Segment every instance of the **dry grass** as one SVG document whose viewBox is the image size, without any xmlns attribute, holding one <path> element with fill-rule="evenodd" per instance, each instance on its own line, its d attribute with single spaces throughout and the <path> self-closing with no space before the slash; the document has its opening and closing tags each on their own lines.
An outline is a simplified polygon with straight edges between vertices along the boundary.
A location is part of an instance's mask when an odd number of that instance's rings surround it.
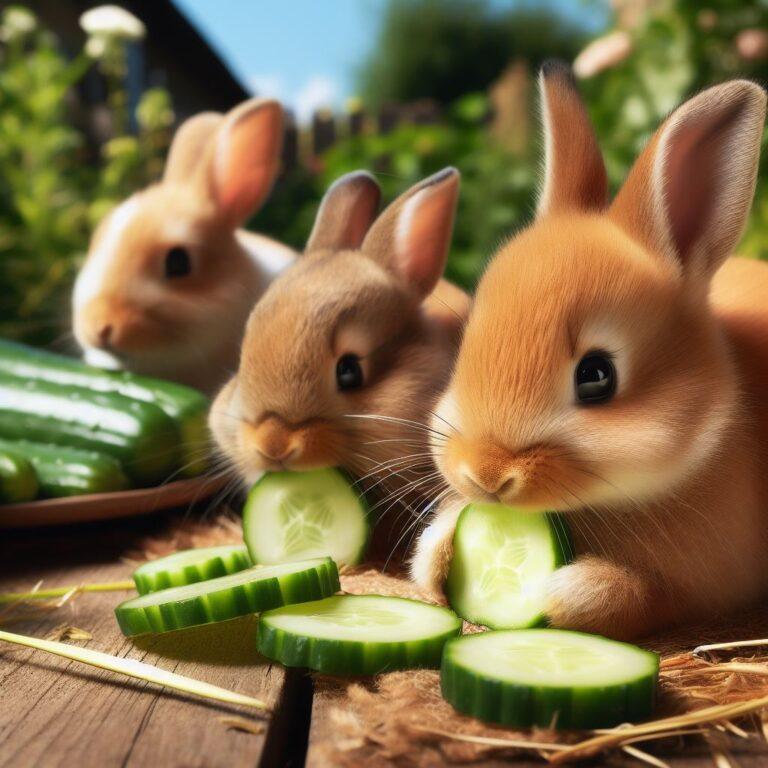
<svg viewBox="0 0 768 768">
<path fill-rule="evenodd" d="M 420 768 L 445 763 L 470 764 L 497 757 L 526 754 L 554 764 L 566 764 L 605 752 L 618 751 L 657 768 L 667 764 L 655 753 L 655 744 L 662 741 L 665 752 L 683 748 L 689 739 L 705 740 L 717 766 L 730 766 L 730 746 L 737 741 L 768 742 L 768 639 L 736 641 L 736 632 L 747 638 L 768 636 L 768 609 L 743 616 L 686 629 L 641 643 L 662 655 L 658 717 L 653 721 L 590 733 L 556 732 L 549 730 L 517 731 L 488 725 L 458 714 L 440 697 L 438 672 L 426 671 L 388 673 L 370 681 L 352 683 L 318 676 L 317 689 L 326 700 L 331 727 L 327 729 L 319 749 L 325 763 L 351 767 L 363 764 Z M 345 573 L 342 587 L 349 592 L 372 592 L 424 598 L 411 584 L 367 568 Z"/>
<path fill-rule="evenodd" d="M 164 535 L 148 537 L 141 541 L 138 548 L 128 553 L 123 561 L 134 566 L 146 561 L 156 559 L 184 549 L 242 543 L 242 525 L 239 517 L 228 511 L 224 511 L 211 519 L 199 520 L 186 517 L 175 523 Z"/>
</svg>

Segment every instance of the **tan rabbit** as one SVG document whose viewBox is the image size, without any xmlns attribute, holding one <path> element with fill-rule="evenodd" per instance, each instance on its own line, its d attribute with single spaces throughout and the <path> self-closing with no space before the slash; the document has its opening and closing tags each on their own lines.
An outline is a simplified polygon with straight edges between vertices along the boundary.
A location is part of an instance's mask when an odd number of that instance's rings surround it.
<svg viewBox="0 0 768 768">
<path fill-rule="evenodd" d="M 629 639 L 681 621 L 727 612 L 765 598 L 768 593 L 768 287 L 768 265 L 736 259 L 725 261 L 740 238 L 753 197 L 766 101 L 763 89 L 748 81 L 731 81 L 700 93 L 671 114 L 648 144 L 613 202 L 608 204 L 605 170 L 594 134 L 567 67 L 553 64 L 543 69 L 541 83 L 546 142 L 546 178 L 535 222 L 502 246 L 481 280 L 450 384 L 436 410 L 447 439 L 435 441 L 435 460 L 458 500 L 440 512 L 419 541 L 412 568 L 416 580 L 439 590 L 450 560 L 453 525 L 462 499 L 497 500 L 527 510 L 564 510 L 574 533 L 577 559 L 550 578 L 547 612 L 553 625 Z"/>
<path fill-rule="evenodd" d="M 75 284 L 73 298 L 73 324 L 75 336 L 89 362 L 106 367 L 122 367 L 141 373 L 177 380 L 209 392 L 216 390 L 236 368 L 243 328 L 251 308 L 277 273 L 294 260 L 295 252 L 280 243 L 237 228 L 261 206 L 270 190 L 279 167 L 283 128 L 282 109 L 276 101 L 253 99 L 224 115 L 204 113 L 187 120 L 174 136 L 162 181 L 132 196 L 107 215 L 94 234 L 88 256 Z"/>
<path fill-rule="evenodd" d="M 376 219 L 381 192 L 374 178 L 361 171 L 340 178 L 324 196 L 304 256 L 274 282 L 252 313 L 247 325 L 238 373 L 224 388 L 212 407 L 210 422 L 216 441 L 247 482 L 253 482 L 266 471 L 341 466 L 359 478 L 383 469 L 391 469 L 387 492 L 427 490 L 434 474 L 427 447 L 428 430 L 420 425 L 448 378 L 467 308 L 467 296 L 441 279 L 450 242 L 459 183 L 458 171 L 446 169 L 405 192 Z"/>
</svg>

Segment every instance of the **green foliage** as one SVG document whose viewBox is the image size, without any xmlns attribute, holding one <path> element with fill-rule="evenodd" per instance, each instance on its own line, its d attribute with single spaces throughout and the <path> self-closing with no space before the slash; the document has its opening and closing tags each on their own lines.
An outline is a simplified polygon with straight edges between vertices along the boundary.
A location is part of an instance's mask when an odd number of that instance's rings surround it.
<svg viewBox="0 0 768 768">
<path fill-rule="evenodd" d="M 506 152 L 490 138 L 484 119 L 488 112 L 487 96 L 479 93 L 466 95 L 452 106 L 441 123 L 428 125 L 402 124 L 387 135 L 367 134 L 343 140 L 325 153 L 315 176 L 301 171 L 288 177 L 253 223 L 258 230 L 277 237 L 300 249 L 307 239 L 322 194 L 334 180 L 345 173 L 362 168 L 372 170 L 382 187 L 384 200 L 388 202 L 425 177 L 449 165 L 457 166 L 462 174 L 462 188 L 450 259 L 447 272 L 449 278 L 467 287 L 473 286 L 487 257 L 492 253 L 500 238 L 523 224 L 532 213 L 537 164 L 534 150 L 522 156 Z"/>
<path fill-rule="evenodd" d="M 308 168 L 300 165 L 285 176 L 252 226 L 300 249 L 308 236 L 320 198 L 329 184 L 344 172 L 364 167 L 376 173 L 388 201 L 424 177 L 450 164 L 462 172 L 462 189 L 448 276 L 470 288 L 500 241 L 528 221 L 534 210 L 541 150 L 534 139 L 513 151 L 498 144 L 485 121 L 490 109 L 485 89 L 515 54 L 527 57 L 534 64 L 552 54 L 571 59 L 582 43 L 579 32 L 530 7 L 507 12 L 492 12 L 487 0 L 391 0 L 378 46 L 360 78 L 368 104 L 430 96 L 444 102 L 444 118 L 435 125 L 401 125 L 386 135 L 365 134 L 341 140 Z M 66 327 L 69 291 L 92 228 L 110 207 L 160 175 L 174 116 L 169 95 L 158 88 L 145 92 L 136 113 L 137 133 L 130 132 L 124 88 L 125 41 L 111 40 L 96 60 L 85 53 L 67 61 L 54 39 L 24 8 L 6 8 L 0 22 L 0 277 L 4 290 L 0 297 L 0 335 L 47 343 Z M 768 82 L 768 58 L 738 52 L 738 36 L 746 30 L 768 30 L 768 4 L 712 0 L 704 10 L 693 0 L 658 0 L 632 23 L 622 22 L 633 43 L 629 56 L 580 83 L 605 154 L 613 189 L 621 182 L 640 149 L 667 113 L 688 96 L 707 85 L 741 75 Z M 90 146 L 73 113 L 72 89 L 94 64 L 106 79 L 113 138 L 97 149 Z M 740 251 L 768 259 L 768 146 L 763 153 L 754 210 Z M 536 123 L 533 103 L 525 119 Z"/>
<path fill-rule="evenodd" d="M 316 178 L 305 177 L 291 218 L 283 217 L 291 244 L 301 247 L 308 233 L 321 193 L 337 176 L 360 167 L 375 171 L 388 201 L 421 178 L 449 164 L 462 171 L 462 188 L 447 276 L 470 288 L 500 241 L 531 219 L 539 180 L 540 148 L 533 143 L 524 151 L 512 154 L 496 144 L 482 121 L 489 108 L 483 93 L 474 93 L 455 100 L 440 125 L 403 125 L 387 135 L 367 135 L 341 141 L 321 158 L 322 170 Z M 746 60 L 738 54 L 734 38 L 745 29 L 768 29 L 768 4 L 751 4 L 722 0 L 708 4 L 706 14 L 694 0 L 660 1 L 629 30 L 633 49 L 627 59 L 580 83 L 603 149 L 613 189 L 624 179 L 634 159 L 668 112 L 702 87 L 741 75 L 768 82 L 768 60 Z M 426 27 L 432 25 L 430 0 L 413 3 L 393 0 L 377 57 L 371 65 L 385 67 L 384 44 L 393 68 L 413 68 L 401 82 L 417 82 L 426 65 L 418 58 L 426 50 L 438 50 L 426 30 L 419 45 L 397 18 L 407 17 L 413 7 L 421 9 Z M 768 257 L 768 145 L 763 152 L 753 213 L 739 252 L 747 255 Z M 448 3 L 440 18 L 457 19 L 472 6 L 481 20 L 483 3 Z M 271 227 L 271 202 L 258 225 L 280 237 L 281 227 Z M 422 95 L 426 92 L 404 88 L 399 94 Z M 444 53 L 463 61 L 457 47 Z M 376 89 L 370 80 L 372 97 L 391 92 Z M 416 12 L 413 29 L 422 29 Z M 389 82 L 382 68 L 381 83 Z M 417 49 L 411 58 L 406 49 Z"/>
<path fill-rule="evenodd" d="M 502 11 L 494 9 L 487 0 L 391 0 L 386 9 L 377 45 L 361 69 L 359 81 L 361 95 L 371 105 L 428 98 L 447 104 L 468 93 L 485 89 L 515 57 L 523 58 L 535 66 L 548 57 L 573 58 L 584 41 L 583 31 L 564 21 L 544 5 L 519 6 Z"/>
<path fill-rule="evenodd" d="M 632 52 L 626 60 L 583 82 L 582 88 L 605 155 L 610 178 L 614 188 L 623 180 L 637 154 L 667 114 L 684 100 L 704 88 L 731 78 L 746 77 L 765 84 L 768 79 L 768 59 L 759 57 L 751 60 L 739 55 L 736 40 L 743 30 L 768 30 L 768 4 L 722 0 L 707 3 L 705 10 L 696 0 L 679 0 L 675 2 L 657 3 L 656 10 L 647 14 L 629 31 L 632 39 Z M 746 255 L 768 257 L 766 242 L 768 235 L 768 132 L 764 136 L 758 184 L 751 219 L 739 251 Z"/>
<path fill-rule="evenodd" d="M 532 158 L 513 156 L 494 144 L 481 117 L 488 112 L 483 94 L 467 95 L 455 104 L 443 123 L 434 125 L 403 125 L 388 135 L 359 137 L 338 145 L 324 156 L 324 170 L 321 176 L 324 189 L 341 174 L 359 168 L 373 169 L 382 186 L 385 200 L 389 201 L 415 183 L 446 166 L 454 165 L 462 172 L 462 187 L 448 276 L 466 287 L 473 284 L 486 257 L 491 254 L 501 234 L 509 232 L 527 218 L 531 204 L 534 179 Z M 483 109 L 477 108 L 479 99 Z"/>
<path fill-rule="evenodd" d="M 159 89 L 145 92 L 138 109 L 139 136 L 119 134 L 100 148 L 101 155 L 94 164 L 84 133 L 74 126 L 72 90 L 95 62 L 83 52 L 70 61 L 59 50 L 56 38 L 38 25 L 35 16 L 22 7 L 5 8 L 0 25 L 0 281 L 4 289 L 0 295 L 0 335 L 41 343 L 53 340 L 67 324 L 68 302 L 72 281 L 86 249 L 93 224 L 116 202 L 157 175 L 168 144 L 168 131 L 173 118 L 168 95 Z"/>
</svg>

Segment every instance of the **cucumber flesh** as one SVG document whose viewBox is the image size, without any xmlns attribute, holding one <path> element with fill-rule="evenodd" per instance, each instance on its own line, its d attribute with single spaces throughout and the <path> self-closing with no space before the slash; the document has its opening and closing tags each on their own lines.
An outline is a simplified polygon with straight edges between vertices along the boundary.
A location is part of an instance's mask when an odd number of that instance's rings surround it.
<svg viewBox="0 0 768 768">
<path fill-rule="evenodd" d="M 480 503 L 468 505 L 459 516 L 454 536 L 454 555 L 450 566 L 445 589 L 450 604 L 457 613 L 468 621 L 494 628 L 523 628 L 542 623 L 547 581 L 555 570 L 572 559 L 572 548 L 567 527 L 561 516 L 548 513 L 522 512 L 501 504 Z"/>
<path fill-rule="evenodd" d="M 364 501 L 343 473 L 334 467 L 303 472 L 282 471 L 265 474 L 251 489 L 243 513 L 244 540 L 254 563 L 270 564 L 321 556 L 331 556 L 338 564 L 353 565 L 362 560 L 370 533 L 367 508 Z"/>
<path fill-rule="evenodd" d="M 635 646 L 584 633 L 549 629 L 529 629 L 485 632 L 463 636 L 446 643 L 441 670 L 441 688 L 443 695 L 459 712 L 490 722 L 513 727 L 528 727 L 532 726 L 581 729 L 606 728 L 646 718 L 652 714 L 659 668 L 659 656 Z"/>
<path fill-rule="evenodd" d="M 366 675 L 399 669 L 439 667 L 444 642 L 461 632 L 461 620 L 449 609 L 413 600 L 375 595 L 343 595 L 298 605 L 291 605 L 264 613 L 260 620 L 257 639 L 258 650 L 264 655 L 288 666 L 309 668 L 326 674 L 349 675 Z"/>
<path fill-rule="evenodd" d="M 224 545 L 219 546 L 184 550 L 143 564 L 134 571 L 133 578 L 140 595 L 172 587 L 187 585 L 239 572 L 252 566 L 245 545 Z"/>
<path fill-rule="evenodd" d="M 0 450 L 16 450 L 31 463 L 39 481 L 39 495 L 46 498 L 54 498 L 120 491 L 129 488 L 129 481 L 119 462 L 108 454 L 53 445 L 47 445 L 23 441 L 12 441 L 0 440 Z"/>
<path fill-rule="evenodd" d="M 179 384 L 137 375 L 126 371 L 107 371 L 85 364 L 77 359 L 6 340 L 0 338 L 0 372 L 23 379 L 37 380 L 68 386 L 85 388 L 95 392 L 119 394 L 139 401 L 155 404 L 177 423 L 180 434 L 182 449 L 182 467 L 180 474 L 186 476 L 198 474 L 207 468 L 208 460 L 198 448 L 208 440 L 207 422 L 208 400 L 200 391 Z"/>
<path fill-rule="evenodd" d="M 15 449 L 2 447 L 0 451 L 0 503 L 20 503 L 32 500 L 37 496 L 39 489 L 38 480 L 33 466 L 25 456 Z"/>
<path fill-rule="evenodd" d="M 152 592 L 124 602 L 115 609 L 118 624 L 126 637 L 153 632 L 158 633 L 226 620 L 296 602 L 310 601 L 331 595 L 339 589 L 338 573 L 335 563 L 329 558 L 316 558 L 311 560 L 272 566 L 257 566 L 232 574 L 196 583 Z"/>
</svg>

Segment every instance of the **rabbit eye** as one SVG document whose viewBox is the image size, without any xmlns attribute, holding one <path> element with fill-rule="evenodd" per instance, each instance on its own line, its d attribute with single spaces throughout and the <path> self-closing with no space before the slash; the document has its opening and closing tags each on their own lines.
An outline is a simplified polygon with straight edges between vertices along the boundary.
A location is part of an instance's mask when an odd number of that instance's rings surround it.
<svg viewBox="0 0 768 768">
<path fill-rule="evenodd" d="M 593 404 L 605 402 L 611 399 L 616 389 L 616 371 L 610 356 L 605 353 L 591 352 L 582 358 L 575 369 L 575 388 L 578 401 L 585 404 Z"/>
<path fill-rule="evenodd" d="M 363 371 L 358 356 L 354 354 L 345 354 L 337 360 L 336 371 L 336 378 L 338 387 L 340 391 L 355 389 L 363 386 Z"/>
<path fill-rule="evenodd" d="M 165 278 L 171 278 L 182 277 L 191 273 L 191 261 L 188 251 L 182 247 L 173 247 L 167 251 L 165 258 Z"/>
</svg>

